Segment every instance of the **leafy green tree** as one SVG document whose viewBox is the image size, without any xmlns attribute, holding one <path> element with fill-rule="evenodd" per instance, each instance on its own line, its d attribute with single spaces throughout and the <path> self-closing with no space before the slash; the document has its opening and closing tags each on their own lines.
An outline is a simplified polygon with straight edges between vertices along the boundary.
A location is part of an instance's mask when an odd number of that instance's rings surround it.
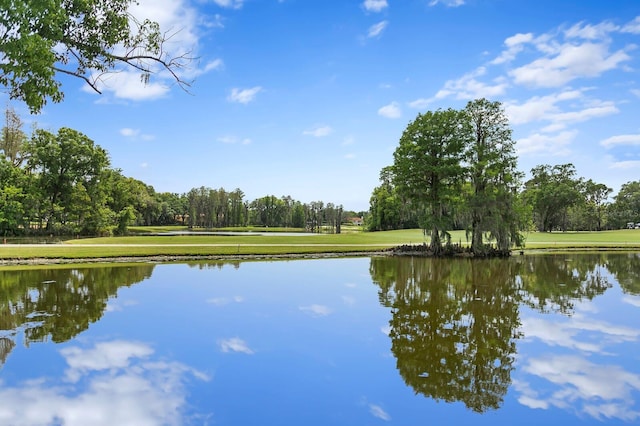
<svg viewBox="0 0 640 426">
<path fill-rule="evenodd" d="M 640 222 L 640 180 L 636 181 L 631 181 L 622 185 L 621 188 L 615 197 L 610 210 L 614 227 L 619 228 L 625 227 L 627 222 Z"/>
<path fill-rule="evenodd" d="M 381 231 L 401 228 L 401 209 L 402 209 L 400 197 L 393 183 L 393 173 L 390 167 L 386 167 L 381 170 L 380 177 L 381 185 L 374 189 L 370 198 L 370 214 L 367 218 L 367 229 L 371 231 Z"/>
<path fill-rule="evenodd" d="M 52 231 L 55 224 L 64 224 L 79 217 L 78 203 L 73 203 L 74 197 L 78 198 L 78 192 L 87 191 L 84 201 L 88 201 L 92 211 L 99 212 L 103 206 L 99 191 L 100 179 L 109 165 L 109 161 L 106 151 L 97 145 L 83 133 L 67 128 L 61 128 L 57 134 L 42 130 L 37 130 L 28 145 L 30 155 L 27 165 L 29 172 L 36 174 L 37 188 L 43 201 L 40 211 L 48 231 Z M 86 208 L 86 203 L 81 205 Z"/>
<path fill-rule="evenodd" d="M 531 170 L 532 178 L 525 183 L 525 196 L 528 203 L 532 206 L 535 222 L 539 231 L 548 232 L 558 229 L 567 230 L 567 217 L 569 209 L 579 203 L 582 198 L 580 190 L 581 180 L 576 177 L 576 170 L 572 163 L 554 166 L 546 165 L 537 166 Z"/>
<path fill-rule="evenodd" d="M 394 183 L 400 194 L 413 202 L 417 210 L 424 213 L 419 217 L 419 225 L 430 234 L 430 250 L 437 255 L 442 251 L 442 238 L 451 239 L 448 230 L 452 229 L 451 213 L 460 190 L 461 180 L 464 174 L 462 163 L 465 147 L 465 130 L 461 125 L 465 118 L 462 112 L 450 109 L 420 114 L 406 128 L 394 153 L 394 162 L 392 168 L 394 176 Z"/>
<path fill-rule="evenodd" d="M 95 91 L 99 92 L 101 78 L 104 74 L 124 68 L 140 71 L 143 81 L 148 81 L 151 75 L 161 70 L 168 71 L 182 87 L 189 86 L 177 72 L 190 61 L 188 54 L 171 55 L 166 47 L 167 35 L 160 29 L 158 24 L 149 20 L 139 20 L 130 14 L 129 8 L 136 0 L 53 0 L 45 1 L 23 0 L 0 0 L 0 83 L 8 88 L 11 99 L 23 99 L 33 113 L 39 112 L 48 100 L 59 102 L 64 98 L 59 75 L 68 75 L 82 79 Z"/>
<path fill-rule="evenodd" d="M 306 224 L 305 219 L 305 208 L 303 204 L 299 201 L 294 201 L 292 209 L 292 226 L 295 228 L 305 228 Z"/>
<path fill-rule="evenodd" d="M 229 205 L 229 226 L 245 226 L 247 219 L 247 212 L 245 206 L 244 198 L 244 194 L 242 190 L 238 188 L 234 189 L 236 190 L 230 192 L 228 201 Z"/>
<path fill-rule="evenodd" d="M 5 186 L 0 188 L 0 235 L 5 236 L 18 234 L 20 225 L 22 225 L 24 214 L 24 210 L 22 202 L 24 195 L 21 188 L 14 186 Z"/>
<path fill-rule="evenodd" d="M 594 230 L 599 231 L 603 229 L 605 217 L 605 213 L 607 209 L 607 202 L 609 195 L 614 191 L 604 184 L 594 182 L 590 179 L 582 184 L 582 191 L 584 199 L 584 203 L 579 210 L 582 212 L 582 225 L 576 229 Z"/>
<path fill-rule="evenodd" d="M 7 108 L 5 112 L 5 125 L 0 136 L 0 150 L 11 164 L 15 167 L 19 167 L 24 160 L 24 149 L 27 142 L 27 136 L 22 129 L 23 124 L 19 115 L 11 108 Z"/>
<path fill-rule="evenodd" d="M 485 254 L 486 248 L 483 242 L 483 235 L 488 234 L 496 240 L 498 250 L 507 251 L 515 244 L 520 244 L 519 219 L 515 207 L 517 190 L 520 184 L 521 175 L 517 170 L 517 158 L 515 154 L 515 143 L 512 139 L 512 131 L 504 109 L 500 102 L 491 102 L 485 99 L 478 99 L 468 103 L 464 111 L 467 121 L 463 128 L 468 131 L 465 161 L 466 160 L 471 187 L 464 203 L 470 212 L 471 249 L 475 255 Z"/>
</svg>

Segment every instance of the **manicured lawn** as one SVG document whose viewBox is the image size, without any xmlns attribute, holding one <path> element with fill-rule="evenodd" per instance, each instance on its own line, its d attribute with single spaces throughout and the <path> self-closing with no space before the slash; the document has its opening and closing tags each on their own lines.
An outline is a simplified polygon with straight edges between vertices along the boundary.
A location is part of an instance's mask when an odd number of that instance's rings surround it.
<svg viewBox="0 0 640 426">
<path fill-rule="evenodd" d="M 60 244 L 34 245 L 0 245 L 0 259 L 58 258 L 66 259 L 163 256 L 209 256 L 258 255 L 262 256 L 290 254 L 327 253 L 351 253 L 375 251 L 403 244 L 420 244 L 428 241 L 420 230 L 400 230 L 383 232 L 355 232 L 336 235 L 316 234 L 297 236 L 273 234 L 265 235 L 220 236 L 202 235 L 156 236 L 147 235 L 81 239 L 70 240 Z M 556 249 L 640 249 L 640 230 L 618 230 L 597 232 L 538 233 L 534 232 L 526 235 L 525 250 Z M 456 243 L 467 244 L 464 231 L 457 231 L 452 234 L 452 241 Z M 167 228 L 157 228 L 152 232 L 166 232 Z"/>
</svg>

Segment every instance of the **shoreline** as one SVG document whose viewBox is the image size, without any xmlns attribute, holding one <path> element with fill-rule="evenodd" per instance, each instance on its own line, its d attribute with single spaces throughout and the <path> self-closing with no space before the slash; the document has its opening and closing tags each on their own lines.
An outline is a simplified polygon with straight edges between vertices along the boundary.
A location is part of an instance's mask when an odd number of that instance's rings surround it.
<svg viewBox="0 0 640 426">
<path fill-rule="evenodd" d="M 30 258 L 0 259 L 0 266 L 39 265 L 82 264 L 117 263 L 157 263 L 203 261 L 211 260 L 218 261 L 278 260 L 316 259 L 333 258 L 360 257 L 373 256 L 383 256 L 394 255 L 391 252 L 384 250 L 379 251 L 349 252 L 294 253 L 288 254 L 258 254 L 236 255 L 163 255 L 137 256 L 106 257 L 92 258 Z"/>
<path fill-rule="evenodd" d="M 392 249 L 382 249 L 380 250 L 370 250 L 359 252 L 329 252 L 274 254 L 240 254 L 218 255 L 150 255 L 132 256 L 61 258 L 53 257 L 7 258 L 0 258 L 0 268 L 6 266 L 35 266 L 58 265 L 89 264 L 122 263 L 162 263 L 200 261 L 248 261 L 257 260 L 261 261 L 276 260 L 303 260 L 358 257 L 381 256 L 389 257 L 393 256 L 408 257 L 434 257 L 419 251 L 399 251 Z M 546 248 L 537 248 L 525 250 L 513 250 L 510 256 L 501 256 L 506 258 L 515 256 L 570 252 L 639 252 L 640 248 L 630 247 L 571 247 L 559 248 L 550 247 Z M 454 258 L 474 258 L 464 253 L 452 256 L 444 256 Z"/>
</svg>

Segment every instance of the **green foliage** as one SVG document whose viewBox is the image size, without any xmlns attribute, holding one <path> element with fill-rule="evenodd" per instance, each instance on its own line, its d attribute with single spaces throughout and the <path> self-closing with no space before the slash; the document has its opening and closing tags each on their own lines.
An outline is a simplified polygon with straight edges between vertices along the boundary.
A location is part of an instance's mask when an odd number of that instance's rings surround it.
<svg viewBox="0 0 640 426">
<path fill-rule="evenodd" d="M 464 203 L 470 214 L 471 248 L 474 254 L 483 255 L 486 247 L 483 241 L 484 234 L 488 234 L 496 242 L 498 250 L 507 251 L 514 245 L 520 242 L 519 212 L 514 207 L 521 175 L 517 170 L 517 158 L 515 154 L 515 142 L 511 139 L 512 132 L 506 115 L 500 102 L 491 102 L 485 99 L 479 99 L 468 103 L 464 111 L 467 122 L 463 124 L 467 132 L 466 161 L 471 190 L 465 193 Z"/>
<path fill-rule="evenodd" d="M 43 130 L 37 130 L 28 145 L 30 154 L 27 164 L 27 169 L 36 176 L 36 187 L 43 202 L 39 209 L 40 221 L 46 222 L 46 228 L 50 231 L 61 225 L 61 230 L 93 233 L 98 229 L 102 230 L 102 226 L 96 225 L 82 229 L 86 216 L 92 216 L 96 224 L 101 221 L 96 217 L 104 203 L 104 195 L 99 182 L 109 164 L 107 153 L 86 136 L 79 132 L 68 128 L 61 128 L 56 135 Z M 78 226 L 68 225 L 74 221 Z"/>
<path fill-rule="evenodd" d="M 531 170 L 532 178 L 525 183 L 525 199 L 532 206 L 536 225 L 538 230 L 545 232 L 568 229 L 568 214 L 569 208 L 577 205 L 582 200 L 582 195 L 579 189 L 581 185 L 580 179 L 576 178 L 576 170 L 572 163 L 554 166 L 546 165 L 538 166 Z"/>
<path fill-rule="evenodd" d="M 371 199 L 371 218 L 368 225 L 375 229 L 390 229 L 398 227 L 398 217 L 403 208 L 409 208 L 418 219 L 417 223 L 431 235 L 431 252 L 438 254 L 442 249 L 442 238 L 450 242 L 449 232 L 459 226 L 465 226 L 471 235 L 471 250 L 476 255 L 484 255 L 488 247 L 483 241 L 485 235 L 494 240 L 499 251 L 507 251 L 513 246 L 521 243 L 522 220 L 516 207 L 517 193 L 522 174 L 517 171 L 517 160 L 508 120 L 500 103 L 479 99 L 468 103 L 465 109 L 461 111 L 450 109 L 421 114 L 407 126 L 394 153 L 394 165 L 386 171 L 391 177 L 392 184 L 386 183 L 375 189 Z M 412 216 L 405 212 L 404 217 Z"/>
<path fill-rule="evenodd" d="M 6 186 L 0 189 L 0 236 L 17 235 L 24 216 L 24 211 L 22 203 L 24 196 L 20 188 L 13 186 Z"/>
<path fill-rule="evenodd" d="M 619 192 L 614 198 L 614 202 L 608 207 L 608 213 L 611 223 L 611 227 L 615 229 L 625 228 L 628 222 L 640 223 L 640 180 L 637 181 L 633 181 L 623 184 Z"/>
<path fill-rule="evenodd" d="M 441 238 L 450 238 L 447 231 L 451 229 L 452 213 L 455 207 L 454 201 L 460 189 L 464 172 L 462 161 L 465 148 L 464 129 L 461 125 L 464 121 L 462 112 L 449 109 L 420 114 L 407 127 L 400 138 L 400 142 L 394 153 L 394 162 L 392 167 L 393 181 L 399 193 L 414 203 L 416 209 L 422 213 L 419 217 L 419 225 L 429 232 L 431 237 L 431 248 L 434 253 L 439 253 L 442 247 Z"/>
<path fill-rule="evenodd" d="M 150 75 L 160 69 L 168 70 L 180 85 L 188 85 L 175 73 L 191 59 L 185 56 L 169 57 L 163 47 L 165 39 L 157 23 L 147 20 L 139 20 L 129 14 L 129 7 L 135 0 L 48 0 L 44 1 L 22 0 L 0 0 L 0 29 L 0 50 L 2 57 L 0 64 L 0 84 L 8 87 L 10 98 L 23 100 L 34 114 L 39 112 L 49 99 L 59 103 L 64 97 L 59 79 L 60 74 L 69 75 L 82 79 L 99 93 L 99 81 L 103 74 L 116 70 L 121 66 L 138 70 L 146 82 Z"/>
<path fill-rule="evenodd" d="M 21 165 L 24 159 L 24 148 L 28 138 L 22 129 L 23 124 L 21 119 L 12 108 L 7 108 L 5 112 L 5 124 L 0 135 L 0 149 L 6 158 L 13 166 L 17 167 Z"/>
</svg>

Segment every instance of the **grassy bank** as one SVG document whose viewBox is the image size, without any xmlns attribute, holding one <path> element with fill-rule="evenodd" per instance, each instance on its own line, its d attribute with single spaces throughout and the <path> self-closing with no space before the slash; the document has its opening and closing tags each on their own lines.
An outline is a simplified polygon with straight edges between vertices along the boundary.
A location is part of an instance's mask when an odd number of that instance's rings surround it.
<svg viewBox="0 0 640 426">
<path fill-rule="evenodd" d="M 342 253 L 349 254 L 377 251 L 403 244 L 420 244 L 427 241 L 420 230 L 402 230 L 370 233 L 360 232 L 335 235 L 319 234 L 299 235 L 280 235 L 276 233 L 267 235 L 254 235 L 250 234 L 237 236 L 195 235 L 160 236 L 146 235 L 68 240 L 58 244 L 0 244 L 0 259 L 83 259 L 164 256 L 181 256 L 198 257 L 203 256 L 296 255 L 330 253 Z M 640 249 L 640 230 L 617 230 L 598 232 L 532 233 L 526 234 L 525 250 L 594 249 L 625 249 L 636 250 Z M 452 236 L 455 243 L 467 244 L 464 231 L 455 231 Z"/>
</svg>

